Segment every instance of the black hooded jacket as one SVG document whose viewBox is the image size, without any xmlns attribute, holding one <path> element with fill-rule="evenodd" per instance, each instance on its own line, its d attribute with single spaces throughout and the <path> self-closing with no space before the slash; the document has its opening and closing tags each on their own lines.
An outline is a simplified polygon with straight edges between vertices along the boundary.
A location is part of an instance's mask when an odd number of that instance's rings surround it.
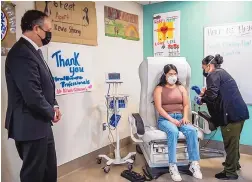
<svg viewBox="0 0 252 182">
<path fill-rule="evenodd" d="M 202 97 L 201 101 L 207 104 L 208 110 L 212 118 L 212 122 L 217 126 L 226 126 L 227 124 L 242 121 L 249 119 L 249 112 L 246 104 L 243 99 L 236 83 L 229 73 L 227 73 L 223 68 L 219 68 L 209 74 L 206 79 L 207 89 Z"/>
</svg>

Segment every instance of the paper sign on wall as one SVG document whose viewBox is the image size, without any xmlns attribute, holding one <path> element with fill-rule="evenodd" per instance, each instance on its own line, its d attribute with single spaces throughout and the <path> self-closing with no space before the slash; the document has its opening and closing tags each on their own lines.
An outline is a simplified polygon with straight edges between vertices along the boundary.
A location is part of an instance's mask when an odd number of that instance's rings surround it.
<svg viewBox="0 0 252 182">
<path fill-rule="evenodd" d="M 66 44 L 61 44 L 60 49 L 57 43 L 51 43 L 48 47 L 48 66 L 50 67 L 56 86 L 56 95 L 69 94 L 88 91 L 92 90 L 93 86 L 91 78 L 92 70 L 92 64 L 94 52 L 94 47 Z"/>
<path fill-rule="evenodd" d="M 155 57 L 164 56 L 180 56 L 180 11 L 173 11 L 175 12 L 171 12 L 156 14 L 153 17 L 153 41 L 154 55 Z"/>
<path fill-rule="evenodd" d="M 52 20 L 53 27 L 52 28 L 52 34 L 53 32 L 52 41 L 55 42 L 61 42 L 77 44 L 82 44 L 96 46 L 97 44 L 97 22 L 96 13 L 95 2 L 83 1 L 35 1 L 36 9 L 41 11 L 47 14 Z"/>
<path fill-rule="evenodd" d="M 9 51 L 16 41 L 16 24 L 15 9 L 15 5 L 9 2 L 1 2 L 1 56 L 7 56 L 7 55 Z"/>
</svg>

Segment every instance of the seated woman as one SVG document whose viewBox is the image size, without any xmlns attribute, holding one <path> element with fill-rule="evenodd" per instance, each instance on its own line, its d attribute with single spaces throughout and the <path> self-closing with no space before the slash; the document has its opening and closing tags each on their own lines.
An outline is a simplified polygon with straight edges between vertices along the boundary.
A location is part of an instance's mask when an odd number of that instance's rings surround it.
<svg viewBox="0 0 252 182">
<path fill-rule="evenodd" d="M 185 135 L 187 142 L 187 150 L 189 155 L 189 159 L 191 163 L 189 168 L 195 178 L 202 179 L 202 174 L 200 170 L 199 161 L 200 160 L 198 139 L 196 130 L 190 123 L 188 119 L 189 105 L 189 101 L 186 89 L 182 86 L 177 77 L 178 73 L 177 69 L 173 64 L 169 64 L 164 67 L 163 74 L 160 79 L 160 81 L 154 91 L 154 101 L 156 109 L 159 114 L 159 118 L 157 122 L 158 128 L 163 131 L 167 134 L 168 144 L 169 169 L 171 176 L 174 181 L 181 181 L 182 179 L 179 173 L 176 163 L 176 149 L 179 132 L 180 131 Z"/>
</svg>

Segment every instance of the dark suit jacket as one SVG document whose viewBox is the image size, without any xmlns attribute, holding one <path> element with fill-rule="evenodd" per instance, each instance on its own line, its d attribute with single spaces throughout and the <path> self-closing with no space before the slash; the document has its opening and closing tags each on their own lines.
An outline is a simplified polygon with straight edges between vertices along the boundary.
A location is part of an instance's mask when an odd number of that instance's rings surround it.
<svg viewBox="0 0 252 182">
<path fill-rule="evenodd" d="M 8 106 L 6 116 L 6 121 L 5 126 L 8 131 L 9 137 L 17 141 L 25 141 L 34 140 L 46 137 L 52 124 L 52 121 L 54 117 L 54 105 L 58 105 L 55 96 L 55 85 L 50 70 L 48 70 L 43 60 L 37 51 L 32 45 L 32 44 L 23 38 L 21 38 L 15 44 L 9 52 L 6 59 L 5 71 L 6 77 L 8 96 Z"/>
<path fill-rule="evenodd" d="M 225 126 L 231 123 L 243 121 L 249 119 L 249 112 L 247 106 L 244 101 L 237 85 L 235 81 L 230 74 L 223 69 L 219 68 L 212 72 L 208 75 L 206 81 L 207 85 L 207 89 L 205 93 L 202 98 L 202 102 L 206 103 L 213 122 L 214 122 L 215 126 Z"/>
</svg>

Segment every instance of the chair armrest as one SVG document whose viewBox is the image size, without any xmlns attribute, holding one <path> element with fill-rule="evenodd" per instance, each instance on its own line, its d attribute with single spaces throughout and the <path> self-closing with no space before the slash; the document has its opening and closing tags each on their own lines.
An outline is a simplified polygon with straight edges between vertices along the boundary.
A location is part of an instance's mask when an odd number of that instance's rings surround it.
<svg viewBox="0 0 252 182">
<path fill-rule="evenodd" d="M 138 113 L 135 113 L 131 114 L 128 118 L 128 119 L 130 126 L 131 139 L 135 142 L 138 143 L 142 143 L 143 141 L 139 139 L 138 138 L 142 138 L 145 133 L 145 130 L 142 118 L 141 117 Z M 136 128 L 137 130 L 137 135 L 138 137 L 137 139 L 134 135 L 133 130 L 133 128 Z"/>
<path fill-rule="evenodd" d="M 198 115 L 203 118 L 208 122 L 209 128 L 211 131 L 215 131 L 217 128 L 213 123 L 211 120 L 211 117 L 207 112 L 203 111 L 198 111 Z"/>
<path fill-rule="evenodd" d="M 192 111 L 193 118 L 193 122 L 192 122 L 195 127 L 196 127 L 201 131 L 206 134 L 210 134 L 211 132 L 211 130 L 209 128 L 209 122 L 204 118 L 197 113 L 199 112 Z"/>
<path fill-rule="evenodd" d="M 137 130 L 137 134 L 140 135 L 144 135 L 145 133 L 145 129 L 143 121 L 139 113 L 133 113 L 132 116 L 134 117 L 135 121 L 135 125 Z"/>
</svg>

